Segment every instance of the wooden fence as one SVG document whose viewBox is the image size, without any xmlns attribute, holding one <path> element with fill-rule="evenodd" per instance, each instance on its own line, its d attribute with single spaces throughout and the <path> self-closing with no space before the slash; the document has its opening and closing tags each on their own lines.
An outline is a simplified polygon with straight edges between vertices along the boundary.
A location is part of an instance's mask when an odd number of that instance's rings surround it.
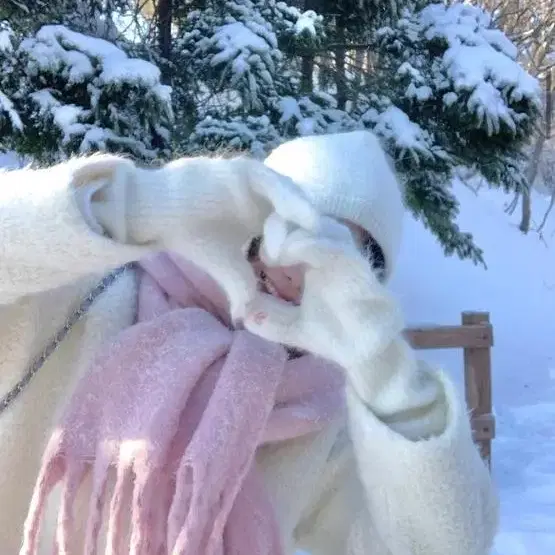
<svg viewBox="0 0 555 555">
<path fill-rule="evenodd" d="M 408 341 L 416 349 L 445 349 L 462 348 L 464 352 L 464 375 L 466 400 L 471 416 L 471 421 L 474 439 L 479 446 L 482 456 L 491 468 L 491 443 L 495 435 L 495 422 L 492 411 L 491 348 L 493 344 L 493 332 L 488 313 L 478 312 L 463 312 L 462 317 L 462 325 L 456 326 L 445 326 L 407 329 L 405 333 Z"/>
</svg>

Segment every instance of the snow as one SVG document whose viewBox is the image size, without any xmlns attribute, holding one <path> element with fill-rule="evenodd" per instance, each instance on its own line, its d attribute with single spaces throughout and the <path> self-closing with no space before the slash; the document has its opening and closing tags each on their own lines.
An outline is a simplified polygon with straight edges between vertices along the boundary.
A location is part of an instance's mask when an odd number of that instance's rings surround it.
<svg viewBox="0 0 555 555">
<path fill-rule="evenodd" d="M 540 88 L 537 80 L 525 71 L 519 64 L 515 63 L 517 52 L 515 45 L 501 32 L 487 27 L 491 17 L 478 7 L 462 4 L 447 6 L 440 4 L 432 4 L 423 9 L 419 17 L 419 23 L 427 40 L 445 40 L 449 46 L 443 56 L 442 70 L 453 84 L 456 92 L 465 91 L 471 94 L 467 102 L 469 110 L 485 123 L 486 128 L 490 134 L 498 133 L 501 121 L 514 131 L 518 115 L 507 105 L 506 96 L 511 103 L 517 103 L 524 99 L 537 103 L 540 97 Z"/>
<path fill-rule="evenodd" d="M 119 85 L 121 82 L 132 83 L 140 83 L 147 87 L 152 87 L 159 86 L 160 75 L 160 71 L 158 67 L 151 63 L 141 59 L 131 59 L 126 57 L 125 59 L 116 60 L 112 58 L 104 61 L 104 68 L 99 78 L 102 83 Z"/>
<path fill-rule="evenodd" d="M 63 135 L 62 142 L 68 142 L 76 134 L 83 134 L 88 126 L 79 122 L 79 118 L 86 117 L 89 112 L 81 107 L 74 105 L 63 105 L 57 100 L 52 95 L 48 90 L 41 90 L 30 94 L 30 98 L 38 104 L 41 115 L 51 113 L 55 124 L 59 128 Z"/>
<path fill-rule="evenodd" d="M 86 110 L 78 106 L 72 105 L 65 105 L 59 107 L 53 111 L 55 124 L 69 136 L 73 133 L 82 131 L 84 127 L 80 124 L 78 122 L 79 117 L 86 113 Z"/>
<path fill-rule="evenodd" d="M 314 11 L 310 10 L 299 14 L 294 26 L 295 34 L 300 35 L 306 33 L 313 37 L 317 36 L 316 23 L 322 21 L 322 16 L 318 16 Z"/>
<path fill-rule="evenodd" d="M 263 98 L 275 87 L 273 76 L 276 70 L 276 65 L 281 58 L 281 53 L 277 48 L 277 38 L 269 25 L 265 25 L 263 20 L 259 22 L 254 19 L 246 21 L 238 21 L 234 20 L 214 28 L 213 36 L 204 36 L 196 29 L 186 35 L 185 42 L 192 41 L 189 47 L 193 53 L 193 57 L 201 64 L 222 70 L 220 88 L 225 84 L 239 92 L 245 109 L 263 112 Z"/>
<path fill-rule="evenodd" d="M 313 118 L 307 117 L 298 122 L 296 126 L 297 130 L 301 136 L 306 136 L 316 134 L 317 126 L 318 128 L 317 121 Z"/>
<path fill-rule="evenodd" d="M 154 95 L 164 104 L 170 109 L 172 105 L 172 88 L 173 87 L 159 83 L 154 85 L 151 89 Z"/>
<path fill-rule="evenodd" d="M 409 118 L 405 112 L 393 105 L 391 105 L 383 111 L 379 112 L 375 109 L 370 109 L 363 115 L 363 121 L 373 123 L 373 131 L 387 141 L 393 142 L 400 151 L 399 156 L 404 157 L 407 152 L 418 162 L 418 154 L 430 158 L 434 150 L 432 138 L 427 131 L 423 129 Z"/>
<path fill-rule="evenodd" d="M 220 64 L 229 62 L 235 58 L 236 63 L 241 62 L 244 66 L 249 67 L 248 57 L 254 52 L 268 52 L 271 47 L 263 38 L 256 34 L 242 22 L 234 22 L 220 27 L 216 31 L 212 40 L 217 46 L 220 52 L 212 58 L 211 65 L 215 66 Z"/>
<path fill-rule="evenodd" d="M 439 244 L 419 222 L 407 218 L 399 261 L 392 283 L 392 289 L 399 297 L 410 326 L 459 324 L 461 312 L 466 310 L 489 311 L 494 328 L 495 345 L 492 352 L 494 405 L 498 436 L 493 443 L 493 474 L 501 494 L 501 526 L 492 555 L 550 555 L 555 552 L 555 402 L 555 246 L 555 213 L 549 218 L 542 239 L 535 231 L 526 236 L 517 229 L 518 215 L 510 217 L 502 210 L 511 198 L 498 191 L 481 189 L 478 196 L 462 184 L 455 184 L 455 192 L 462 203 L 458 222 L 464 230 L 472 232 L 477 243 L 483 249 L 488 270 L 454 258 L 445 258 Z M 421 357 L 448 369 L 462 389 L 463 379 L 462 351 L 420 351 Z M 540 221 L 549 203 L 545 197 L 535 194 L 533 201 L 535 220 Z"/>
<path fill-rule="evenodd" d="M 140 158 L 153 159 L 163 149 L 154 146 L 152 129 L 169 144 L 169 125 L 172 119 L 171 87 L 160 83 L 161 74 L 158 67 L 147 61 L 130 57 L 119 47 L 105 40 L 75 32 L 62 25 L 44 25 L 35 35 L 22 39 L 5 66 L 19 73 L 12 79 L 3 81 L 0 93 L 0 112 L 12 121 L 12 127 L 22 130 L 22 119 L 26 126 L 25 132 L 39 134 L 48 142 L 56 143 L 57 156 L 64 156 L 97 148 L 109 148 L 131 152 Z M 18 142 L 18 135 L 14 135 L 14 141 Z M 15 148 L 28 148 L 24 145 Z"/>
<path fill-rule="evenodd" d="M 253 157 L 262 159 L 267 156 L 268 150 L 278 145 L 280 137 L 267 116 L 249 116 L 245 119 L 238 117 L 234 117 L 227 121 L 207 116 L 195 125 L 195 130 L 191 137 L 191 145 L 202 153 L 208 150 L 224 150 L 228 149 L 234 152 L 248 151 Z"/>
<path fill-rule="evenodd" d="M 29 68 L 33 71 L 64 71 L 68 76 L 69 82 L 78 83 L 90 78 L 95 74 L 96 68 L 100 64 L 99 84 L 118 85 L 125 83 L 133 85 L 140 84 L 147 87 L 154 87 L 159 86 L 160 74 L 158 67 L 144 60 L 129 58 L 125 52 L 113 44 L 105 40 L 77 33 L 61 25 L 45 25 L 37 32 L 36 37 L 24 40 L 20 47 L 29 54 Z M 164 90 L 160 89 L 161 93 L 167 95 Z"/>
<path fill-rule="evenodd" d="M 0 151 L 0 169 L 16 169 L 24 166 L 19 156 L 12 152 L 4 152 Z"/>
<path fill-rule="evenodd" d="M 457 94 L 453 92 L 448 92 L 450 93 L 446 93 L 443 97 L 443 102 L 446 107 L 452 106 L 453 104 L 457 102 L 458 98 Z"/>
<path fill-rule="evenodd" d="M 276 104 L 276 108 L 281 115 L 279 124 L 291 131 L 294 127 L 295 132 L 301 136 L 344 131 L 362 127 L 360 123 L 355 121 L 344 111 L 338 109 L 336 100 L 330 95 L 322 91 L 316 91 L 309 97 L 303 97 L 299 99 L 289 96 L 282 96 Z"/>
<path fill-rule="evenodd" d="M 433 96 L 433 91 L 431 87 L 425 85 L 418 87 L 415 86 L 414 83 L 410 83 L 409 87 L 407 88 L 406 95 L 408 98 L 412 98 L 419 102 L 424 102 L 431 99 Z"/>
<path fill-rule="evenodd" d="M 286 96 L 281 98 L 278 102 L 278 109 L 281 114 L 280 123 L 284 123 L 289 121 L 294 118 L 298 119 L 298 120 L 302 119 L 302 116 L 299 105 L 297 101 L 294 97 Z"/>
<path fill-rule="evenodd" d="M 107 146 L 106 142 L 109 137 L 108 130 L 101 128 L 97 127 L 93 127 L 87 131 L 84 136 L 81 145 L 81 151 L 84 153 L 91 151 L 96 147 L 100 150 L 105 150 Z"/>
<path fill-rule="evenodd" d="M 0 90 L 0 114 L 3 112 L 7 113 L 9 119 L 14 129 L 21 131 L 23 130 L 23 124 L 18 113 L 14 108 L 12 101 Z"/>
<path fill-rule="evenodd" d="M 555 233 L 555 213 L 548 220 L 541 239 L 535 231 L 525 236 L 516 227 L 518 216 L 509 216 L 503 211 L 510 198 L 498 191 L 481 189 L 478 194 L 457 182 L 454 189 L 462 205 L 458 222 L 464 230 L 472 232 L 478 245 L 483 248 L 488 269 L 452 257 L 446 258 L 436 239 L 418 222 L 407 216 L 398 263 L 390 286 L 404 309 L 408 326 L 459 324 L 461 312 L 466 310 L 489 311 L 494 329 L 495 345 L 492 352 L 494 409 L 497 422 L 497 437 L 493 443 L 493 474 L 501 495 L 501 525 L 492 555 L 550 555 L 555 552 L 555 381 Z M 462 390 L 463 378 L 462 351 L 458 350 L 419 351 L 421 357 L 448 370 Z M 533 194 L 535 220 L 540 221 L 549 203 L 544 196 Z M 16 167 L 22 163 L 14 154 L 0 154 L 0 167 Z M 96 128 L 90 138 L 96 141 L 104 139 Z"/>
<path fill-rule="evenodd" d="M 12 43 L 13 31 L 9 28 L 2 28 L 0 23 L 0 52 L 10 52 L 14 49 Z"/>
</svg>

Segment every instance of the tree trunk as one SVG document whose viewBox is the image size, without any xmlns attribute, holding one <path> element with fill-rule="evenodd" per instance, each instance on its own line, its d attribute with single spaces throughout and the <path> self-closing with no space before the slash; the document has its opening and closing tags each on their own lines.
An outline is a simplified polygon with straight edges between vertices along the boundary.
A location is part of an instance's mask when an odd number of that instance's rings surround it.
<svg viewBox="0 0 555 555">
<path fill-rule="evenodd" d="M 360 94 L 361 88 L 366 82 L 366 68 L 365 70 L 366 51 L 360 48 L 355 51 L 354 68 L 355 73 L 353 81 L 353 85 L 354 91 L 352 95 L 352 99 L 355 106 Z"/>
<path fill-rule="evenodd" d="M 527 185 L 522 191 L 522 205 L 521 221 L 518 228 L 525 234 L 530 230 L 531 214 L 531 191 L 538 172 L 538 168 L 545 141 L 545 136 L 542 130 L 540 131 L 535 144 L 533 153 L 528 165 L 526 173 L 526 181 Z"/>
<path fill-rule="evenodd" d="M 340 46 L 334 49 L 335 59 L 335 80 L 337 95 L 336 97 L 339 110 L 344 110 L 347 102 L 347 87 L 345 66 L 346 58 L 346 49 L 343 45 L 345 44 L 345 38 L 346 24 L 343 15 L 338 15 L 337 20 L 336 29 L 337 41 Z"/>
<path fill-rule="evenodd" d="M 541 156 L 546 140 L 551 138 L 553 110 L 552 85 L 552 69 L 547 72 L 545 87 L 545 131 L 541 130 L 539 136 L 537 137 L 535 147 L 527 169 L 526 177 L 528 185 L 527 189 L 522 192 L 522 211 L 521 222 L 518 228 L 525 234 L 529 232 L 531 219 L 531 190 L 537 175 Z"/>
<path fill-rule="evenodd" d="M 312 94 L 313 90 L 313 81 L 314 61 L 314 57 L 310 55 L 303 55 L 301 62 L 301 92 L 306 95 Z"/>
<path fill-rule="evenodd" d="M 521 221 L 519 225 L 519 229 L 526 235 L 530 229 L 531 215 L 531 202 L 530 191 L 529 186 L 522 191 L 522 205 Z"/>
<path fill-rule="evenodd" d="M 313 87 L 314 65 L 315 59 L 313 55 L 306 54 L 302 56 L 301 65 L 301 92 L 304 94 L 309 94 L 313 92 Z M 304 0 L 304 10 L 310 10 L 317 11 L 320 3 L 319 0 Z"/>
<path fill-rule="evenodd" d="M 553 188 L 551 192 L 550 201 L 549 205 L 539 226 L 537 230 L 540 235 L 547 221 L 548 217 L 552 210 L 555 204 L 555 188 Z"/>
<path fill-rule="evenodd" d="M 550 68 L 547 72 L 545 90 L 546 88 L 546 106 L 545 111 L 546 125 L 546 129 L 545 136 L 548 141 L 551 137 L 552 128 L 553 110 L 553 90 L 552 76 L 553 68 Z"/>
<path fill-rule="evenodd" d="M 172 37 L 171 33 L 172 21 L 172 0 L 158 0 L 157 7 L 158 40 L 161 55 L 166 61 L 171 61 L 172 47 Z M 161 73 L 162 83 L 169 84 L 171 79 L 169 68 L 168 64 L 162 64 Z"/>
</svg>

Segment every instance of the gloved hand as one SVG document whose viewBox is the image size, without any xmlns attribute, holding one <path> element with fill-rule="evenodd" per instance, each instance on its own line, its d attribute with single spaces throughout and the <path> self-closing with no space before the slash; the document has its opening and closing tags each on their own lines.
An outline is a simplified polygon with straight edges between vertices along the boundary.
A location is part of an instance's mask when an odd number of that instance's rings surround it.
<svg viewBox="0 0 555 555">
<path fill-rule="evenodd" d="M 232 318 L 238 322 L 245 314 L 247 305 L 257 294 L 257 281 L 243 250 L 252 237 L 262 234 L 266 219 L 272 214 L 279 214 L 279 221 L 290 221 L 305 229 L 316 229 L 319 219 L 317 212 L 292 180 L 277 173 L 260 162 L 248 158 L 224 159 L 198 158 L 182 158 L 157 169 L 141 169 L 128 159 L 111 155 L 103 155 L 75 160 L 71 168 L 71 181 L 75 189 L 77 201 L 85 217 L 93 229 L 123 243 L 148 245 L 157 250 L 169 250 L 181 254 L 204 270 L 216 280 L 228 296 Z"/>
<path fill-rule="evenodd" d="M 330 218 L 322 218 L 322 224 L 318 235 L 299 228 L 288 234 L 279 245 L 275 242 L 270 249 L 261 250 L 265 264 L 280 266 L 304 265 L 306 270 L 304 290 L 300 305 L 295 306 L 268 295 L 258 297 L 250 304 L 250 311 L 245 320 L 245 326 L 249 331 L 269 340 L 304 350 L 337 363 L 345 370 L 348 384 L 376 415 L 395 430 L 412 439 L 434 435 L 443 432 L 446 420 L 442 389 L 437 379 L 417 361 L 411 348 L 402 337 L 404 323 L 399 306 L 374 274 L 369 261 L 364 258 L 347 228 Z"/>
<path fill-rule="evenodd" d="M 377 351 L 402 330 L 402 318 L 396 304 L 374 274 L 369 261 L 364 258 L 347 227 L 328 217 L 323 217 L 319 232 L 315 234 L 303 229 L 296 229 L 282 238 L 280 244 L 275 239 L 271 245 L 265 243 L 261 251 L 262 260 L 269 266 L 305 266 L 303 297 L 299 306 L 295 306 L 268 295 L 260 296 L 251 305 L 245 323 L 247 329 L 267 339 L 311 352 L 346 367 L 355 359 L 364 358 Z M 276 218 L 270 218 L 267 223 L 275 222 Z"/>
</svg>

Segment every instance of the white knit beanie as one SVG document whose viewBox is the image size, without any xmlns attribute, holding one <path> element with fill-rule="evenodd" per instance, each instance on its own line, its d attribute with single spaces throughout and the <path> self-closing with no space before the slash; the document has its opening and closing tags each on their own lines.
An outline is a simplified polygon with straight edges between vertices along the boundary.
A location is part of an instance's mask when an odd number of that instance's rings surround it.
<svg viewBox="0 0 555 555">
<path fill-rule="evenodd" d="M 370 233 L 383 250 L 386 264 L 386 276 L 390 275 L 397 255 L 401 238 L 404 207 L 401 188 L 393 169 L 377 137 L 369 131 L 354 131 L 330 135 L 308 136 L 289 141 L 276 148 L 265 160 L 265 164 L 276 171 L 293 179 L 306 193 L 314 204 L 322 213 L 347 220 L 359 225 Z"/>
</svg>

